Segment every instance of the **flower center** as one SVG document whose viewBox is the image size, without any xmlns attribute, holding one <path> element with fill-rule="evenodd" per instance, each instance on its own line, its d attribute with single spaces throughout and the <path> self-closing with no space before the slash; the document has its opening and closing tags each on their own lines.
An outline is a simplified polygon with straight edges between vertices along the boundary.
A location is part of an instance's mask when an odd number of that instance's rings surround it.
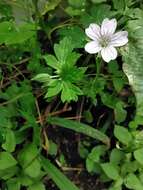
<svg viewBox="0 0 143 190">
<path fill-rule="evenodd" d="M 110 38 L 106 36 L 102 36 L 99 42 L 102 47 L 107 47 L 110 41 Z"/>
</svg>

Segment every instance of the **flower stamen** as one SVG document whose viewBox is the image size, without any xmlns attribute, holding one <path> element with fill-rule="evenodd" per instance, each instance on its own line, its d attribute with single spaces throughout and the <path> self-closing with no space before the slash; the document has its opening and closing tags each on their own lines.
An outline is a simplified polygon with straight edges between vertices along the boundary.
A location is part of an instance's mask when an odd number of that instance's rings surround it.
<svg viewBox="0 0 143 190">
<path fill-rule="evenodd" d="M 99 43 L 101 46 L 102 47 L 104 48 L 107 47 L 110 41 L 110 39 L 106 36 L 101 36 L 101 40 L 100 38 Z"/>
</svg>

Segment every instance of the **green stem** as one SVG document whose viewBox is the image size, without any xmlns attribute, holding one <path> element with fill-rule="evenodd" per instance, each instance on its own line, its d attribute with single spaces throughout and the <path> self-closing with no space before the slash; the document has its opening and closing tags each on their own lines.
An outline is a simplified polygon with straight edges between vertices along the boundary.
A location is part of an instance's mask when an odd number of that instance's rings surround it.
<svg viewBox="0 0 143 190">
<path fill-rule="evenodd" d="M 96 64 L 96 73 L 97 73 L 96 77 L 98 77 L 100 73 L 102 60 L 97 56 L 96 58 L 95 56 Z"/>
</svg>

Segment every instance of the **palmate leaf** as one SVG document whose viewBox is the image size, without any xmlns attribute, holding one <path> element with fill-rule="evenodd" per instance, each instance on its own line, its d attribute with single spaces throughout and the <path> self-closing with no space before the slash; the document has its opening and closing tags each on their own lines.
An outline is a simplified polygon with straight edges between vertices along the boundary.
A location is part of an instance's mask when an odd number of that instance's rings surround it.
<svg viewBox="0 0 143 190">
<path fill-rule="evenodd" d="M 124 60 L 123 69 L 128 78 L 130 84 L 134 92 L 136 97 L 136 101 L 137 107 L 136 114 L 140 116 L 143 116 L 143 38 L 142 34 L 143 32 L 143 28 L 142 21 L 133 21 L 129 23 L 130 36 L 131 35 L 133 42 L 130 42 L 128 46 L 128 48 L 126 52 L 123 52 L 123 58 Z"/>
<path fill-rule="evenodd" d="M 63 102 L 67 102 L 65 101 L 69 102 L 73 100 L 73 101 L 77 101 L 78 99 L 78 95 L 82 95 L 83 94 L 79 87 L 78 87 L 73 84 L 69 82 L 63 82 L 62 88 L 61 99 Z"/>
<path fill-rule="evenodd" d="M 96 23 L 101 24 L 101 22 L 102 22 L 104 18 L 108 18 L 113 17 L 116 13 L 116 12 L 111 10 L 111 6 L 106 4 L 97 4 L 93 6 L 92 6 L 89 12 L 89 14 L 86 12 L 82 14 L 81 19 L 81 23 L 85 26 L 87 27 L 90 23 L 95 23 L 96 20 Z"/>
<path fill-rule="evenodd" d="M 59 44 L 55 44 L 54 47 L 54 51 L 56 55 L 57 58 L 61 64 L 64 64 L 66 62 L 67 56 L 71 53 L 73 49 L 73 45 L 70 38 L 66 37 L 62 40 L 61 40 Z"/>
<path fill-rule="evenodd" d="M 54 69 L 54 76 L 51 76 L 45 73 L 38 74 L 37 76 L 32 79 L 41 82 L 45 83 L 44 84 L 43 86 L 48 87 L 47 90 L 47 94 L 46 92 L 45 98 L 49 98 L 61 93 L 61 98 L 62 102 L 78 101 L 78 96 L 83 94 L 83 93 L 79 86 L 79 82 L 81 82 L 84 77 L 84 72 L 85 74 L 86 68 L 84 67 L 78 67 L 75 65 L 80 56 L 80 54 L 75 52 L 73 52 L 73 43 L 69 37 L 66 37 L 61 40 L 59 44 L 55 44 L 54 47 L 55 56 L 53 55 L 45 55 L 44 58 L 46 62 L 46 64 Z"/>
<path fill-rule="evenodd" d="M 78 26 L 64 26 L 66 27 L 62 28 L 58 31 L 61 36 L 70 36 L 72 39 L 73 44 L 75 48 L 83 48 L 86 42 L 86 36 L 84 30 L 83 30 Z"/>
</svg>

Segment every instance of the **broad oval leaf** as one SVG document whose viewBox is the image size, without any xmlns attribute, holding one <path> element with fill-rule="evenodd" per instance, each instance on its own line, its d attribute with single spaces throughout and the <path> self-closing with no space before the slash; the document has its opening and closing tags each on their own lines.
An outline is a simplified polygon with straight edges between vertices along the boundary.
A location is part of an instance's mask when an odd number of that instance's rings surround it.
<svg viewBox="0 0 143 190">
<path fill-rule="evenodd" d="M 7 130 L 6 136 L 6 140 L 4 144 L 2 146 L 3 149 L 9 152 L 13 152 L 15 150 L 16 142 L 15 135 L 13 131 L 11 130 Z"/>
<path fill-rule="evenodd" d="M 122 143 L 126 145 L 128 145 L 132 140 L 132 136 L 130 132 L 129 132 L 127 128 L 120 126 L 116 125 L 114 129 L 114 134 L 117 139 Z"/>
<path fill-rule="evenodd" d="M 137 176 L 135 174 L 131 173 L 130 174 L 129 173 L 125 179 L 125 184 L 127 188 L 137 190 L 142 190 L 143 188 L 143 186 L 140 180 L 139 181 L 139 177 L 138 179 Z"/>
<path fill-rule="evenodd" d="M 11 156 L 13 155 L 7 152 L 0 152 L 0 170 L 3 170 L 11 167 L 16 165 L 17 163 L 17 162 L 13 156 Z"/>
<path fill-rule="evenodd" d="M 101 164 L 101 166 L 106 175 L 111 179 L 116 180 L 119 178 L 119 172 L 117 168 L 116 166 L 115 168 L 115 165 L 111 163 L 103 163 L 105 164 Z"/>
<path fill-rule="evenodd" d="M 45 187 L 43 183 L 39 182 L 36 183 L 28 187 L 28 190 L 45 190 Z"/>
<path fill-rule="evenodd" d="M 137 161 L 141 164 L 143 165 L 143 148 L 139 149 L 134 152 L 134 156 Z"/>
</svg>

